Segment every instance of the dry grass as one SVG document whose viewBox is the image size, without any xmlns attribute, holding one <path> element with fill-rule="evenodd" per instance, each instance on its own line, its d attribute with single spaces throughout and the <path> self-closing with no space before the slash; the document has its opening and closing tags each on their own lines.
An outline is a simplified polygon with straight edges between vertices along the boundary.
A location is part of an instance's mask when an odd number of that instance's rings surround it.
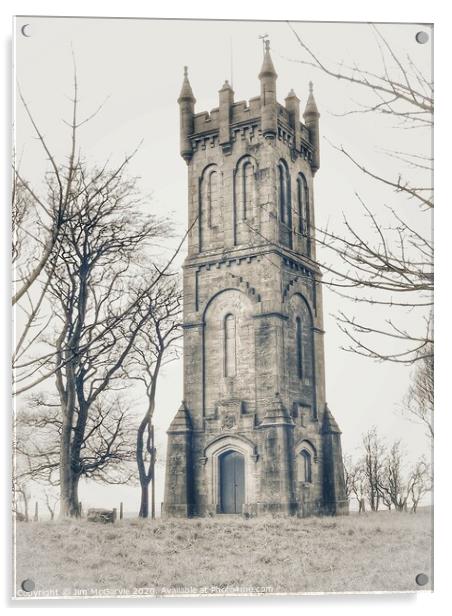
<svg viewBox="0 0 452 616">
<path fill-rule="evenodd" d="M 422 572 L 432 578 L 431 563 L 432 538 L 431 517 L 429 510 L 421 510 L 416 515 L 390 512 L 334 518 L 261 518 L 250 520 L 226 518 L 179 520 L 125 520 L 114 525 L 101 525 L 84 521 L 44 522 L 17 525 L 17 595 L 25 596 L 19 585 L 27 577 L 35 582 L 37 595 L 111 595 L 115 594 L 242 593 L 250 590 L 276 593 L 354 591 L 416 591 L 415 575 Z M 430 583 L 422 589 L 432 588 Z"/>
</svg>

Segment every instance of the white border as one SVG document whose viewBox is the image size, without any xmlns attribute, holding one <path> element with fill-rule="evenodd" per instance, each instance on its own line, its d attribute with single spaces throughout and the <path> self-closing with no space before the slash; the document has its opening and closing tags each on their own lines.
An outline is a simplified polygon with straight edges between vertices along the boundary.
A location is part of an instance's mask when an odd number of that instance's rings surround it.
<svg viewBox="0 0 452 616">
<path fill-rule="evenodd" d="M 299 613 L 302 609 L 322 613 L 339 607 L 348 611 L 365 610 L 367 614 L 378 613 L 394 608 L 400 613 L 423 614 L 428 610 L 440 614 L 450 601 L 447 591 L 450 584 L 450 552 L 449 548 L 451 500 L 449 441 L 452 434 L 449 389 L 445 386 L 449 379 L 451 291 L 450 256 L 451 211 L 450 198 L 450 155 L 444 156 L 450 118 L 450 45 L 451 35 L 446 3 L 441 0 L 412 0 L 408 3 L 390 0 L 368 3 L 353 0 L 280 3 L 256 3 L 236 1 L 221 2 L 194 0 L 163 3 L 134 0 L 120 1 L 83 0 L 61 2 L 57 0 L 3 0 L 0 7 L 3 60 L 2 65 L 2 138 L 3 223 L 1 227 L 3 254 L 1 305 L 5 340 L 11 330 L 8 301 L 9 294 L 8 253 L 9 247 L 8 224 L 9 184 L 6 180 L 11 148 L 10 56 L 11 36 L 11 16 L 15 14 L 103 16 L 268 19 L 279 19 L 327 21 L 374 21 L 435 23 L 435 64 L 437 99 L 435 159 L 438 213 L 435 222 L 437 244 L 436 271 L 440 281 L 437 285 L 436 301 L 437 375 L 435 468 L 436 472 L 435 515 L 435 593 L 359 595 L 249 598 L 168 599 L 164 602 L 127 600 L 123 602 L 99 601 L 67 602 L 30 601 L 13 606 L 8 598 L 10 591 L 10 550 L 4 548 L 1 567 L 3 605 L 8 609 L 24 610 L 30 607 L 47 610 L 50 606 L 62 609 L 90 609 L 95 606 L 96 611 L 122 609 L 127 606 L 159 612 L 179 606 L 189 612 L 212 608 L 220 612 L 231 611 L 232 604 L 272 612 L 278 606 Z M 10 498 L 9 463 L 9 359 L 3 355 L 0 369 L 3 396 L 3 431 L 2 514 L 3 546 L 11 546 L 8 503 Z"/>
</svg>

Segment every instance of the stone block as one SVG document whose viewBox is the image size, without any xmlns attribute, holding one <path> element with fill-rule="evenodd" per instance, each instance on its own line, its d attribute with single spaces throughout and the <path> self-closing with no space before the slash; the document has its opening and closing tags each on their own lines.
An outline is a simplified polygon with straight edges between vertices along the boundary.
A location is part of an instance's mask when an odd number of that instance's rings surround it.
<svg viewBox="0 0 452 616">
<path fill-rule="evenodd" d="M 117 510 L 112 508 L 112 510 L 100 508 L 89 508 L 87 514 L 87 520 L 91 522 L 104 523 L 104 524 L 109 523 L 115 523 L 117 516 Z"/>
</svg>

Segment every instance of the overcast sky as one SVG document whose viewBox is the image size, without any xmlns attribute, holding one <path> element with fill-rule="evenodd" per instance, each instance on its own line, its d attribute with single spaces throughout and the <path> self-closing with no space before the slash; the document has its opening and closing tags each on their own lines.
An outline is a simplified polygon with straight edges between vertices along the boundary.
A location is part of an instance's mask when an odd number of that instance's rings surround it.
<svg viewBox="0 0 452 616">
<path fill-rule="evenodd" d="M 71 44 L 77 60 L 82 115 L 88 115 L 108 96 L 102 112 L 82 130 L 81 143 L 85 155 L 91 162 L 117 161 L 144 140 L 130 170 L 141 177 L 142 193 L 153 194 L 148 206 L 155 212 L 172 216 L 181 235 L 186 227 L 187 202 L 186 165 L 179 155 L 179 121 L 177 99 L 181 85 L 184 65 L 188 65 L 191 84 L 197 101 L 196 112 L 218 106 L 218 91 L 226 78 L 233 81 L 236 101 L 259 95 L 258 75 L 262 58 L 262 46 L 258 35 L 269 34 L 275 67 L 278 73 L 277 92 L 281 104 L 292 87 L 305 105 L 309 79 L 314 82 L 315 94 L 321 117 L 321 167 L 315 179 L 315 205 L 317 224 L 341 231 L 343 211 L 362 230 L 368 223 L 362 219 L 355 191 L 384 219 L 384 204 L 393 205 L 424 234 L 429 230 L 429 218 L 415 211 L 415 206 L 363 177 L 332 145 L 344 145 L 369 167 L 395 177 L 402 166 L 382 153 L 381 148 L 429 153 L 430 135 L 394 128 L 392 120 L 375 118 L 374 114 L 340 116 L 366 99 L 364 94 L 293 60 L 306 58 L 286 23 L 62 18 L 18 18 L 16 25 L 16 78 L 56 157 L 62 160 L 68 149 L 69 132 L 61 120 L 70 110 L 72 75 Z M 409 385 L 410 368 L 393 364 L 379 364 L 339 350 L 347 342 L 334 321 L 338 309 L 353 315 L 357 308 L 325 289 L 324 296 L 327 401 L 343 432 L 343 451 L 354 455 L 363 432 L 375 423 L 389 441 L 402 438 L 412 459 L 429 450 L 423 428 L 408 421 L 398 410 Z M 306 42 L 327 62 L 342 61 L 380 72 L 380 57 L 371 28 L 365 24 L 298 23 L 293 26 Z M 159 383 L 156 418 L 159 453 L 164 459 L 165 432 L 182 398 L 182 367 L 180 362 L 169 367 Z M 16 110 L 16 152 L 22 157 L 22 173 L 38 185 L 46 163 L 20 106 Z M 416 44 L 417 25 L 383 25 L 380 30 L 402 54 L 408 54 L 429 78 L 432 46 Z M 80 489 L 84 506 L 115 506 L 123 499 L 127 510 L 135 511 L 139 504 L 137 487 L 102 487 L 86 484 Z M 386 315 L 383 309 L 369 308 L 362 314 L 370 324 L 381 324 Z M 163 499 L 163 465 L 159 466 L 157 503 Z M 417 326 L 414 315 L 403 315 L 403 321 Z M 21 27 L 28 23 L 28 38 L 21 35 Z"/>
</svg>

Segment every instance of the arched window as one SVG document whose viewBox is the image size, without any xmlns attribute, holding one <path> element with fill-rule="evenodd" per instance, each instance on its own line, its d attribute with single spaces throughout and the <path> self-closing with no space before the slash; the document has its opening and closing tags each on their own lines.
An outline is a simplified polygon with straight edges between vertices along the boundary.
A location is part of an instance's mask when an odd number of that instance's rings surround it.
<svg viewBox="0 0 452 616">
<path fill-rule="evenodd" d="M 242 197 L 242 219 L 246 220 L 249 215 L 252 211 L 253 202 L 254 198 L 254 171 L 253 166 L 250 162 L 246 162 L 243 166 L 242 171 L 242 182 L 243 180 L 242 189 L 243 192 Z"/>
<path fill-rule="evenodd" d="M 290 177 L 287 165 L 282 159 L 278 165 L 278 191 L 279 211 L 280 233 L 280 240 L 284 244 L 292 248 L 292 222 L 291 199 Z"/>
<path fill-rule="evenodd" d="M 208 216 L 208 224 L 210 228 L 217 226 L 219 221 L 218 194 L 219 193 L 218 186 L 218 171 L 212 171 L 208 177 L 207 194 Z"/>
<path fill-rule="evenodd" d="M 307 183 L 305 176 L 303 174 L 299 174 L 297 180 L 297 199 L 299 223 L 298 228 L 298 232 L 303 235 L 309 236 L 309 195 Z"/>
<path fill-rule="evenodd" d="M 236 320 L 233 314 L 228 314 L 224 320 L 224 377 L 234 377 L 236 374 Z"/>
<path fill-rule="evenodd" d="M 286 223 L 286 187 L 285 168 L 281 163 L 278 167 L 279 191 L 279 200 L 280 220 L 282 223 Z"/>
<path fill-rule="evenodd" d="M 301 459 L 301 475 L 300 480 L 304 482 L 311 483 L 312 481 L 312 464 L 311 459 L 312 461 L 311 454 L 307 450 L 303 449 L 300 453 Z"/>
<path fill-rule="evenodd" d="M 299 379 L 303 379 L 303 364 L 302 341 L 302 323 L 300 317 L 296 317 L 296 356 L 297 374 Z"/>
</svg>

